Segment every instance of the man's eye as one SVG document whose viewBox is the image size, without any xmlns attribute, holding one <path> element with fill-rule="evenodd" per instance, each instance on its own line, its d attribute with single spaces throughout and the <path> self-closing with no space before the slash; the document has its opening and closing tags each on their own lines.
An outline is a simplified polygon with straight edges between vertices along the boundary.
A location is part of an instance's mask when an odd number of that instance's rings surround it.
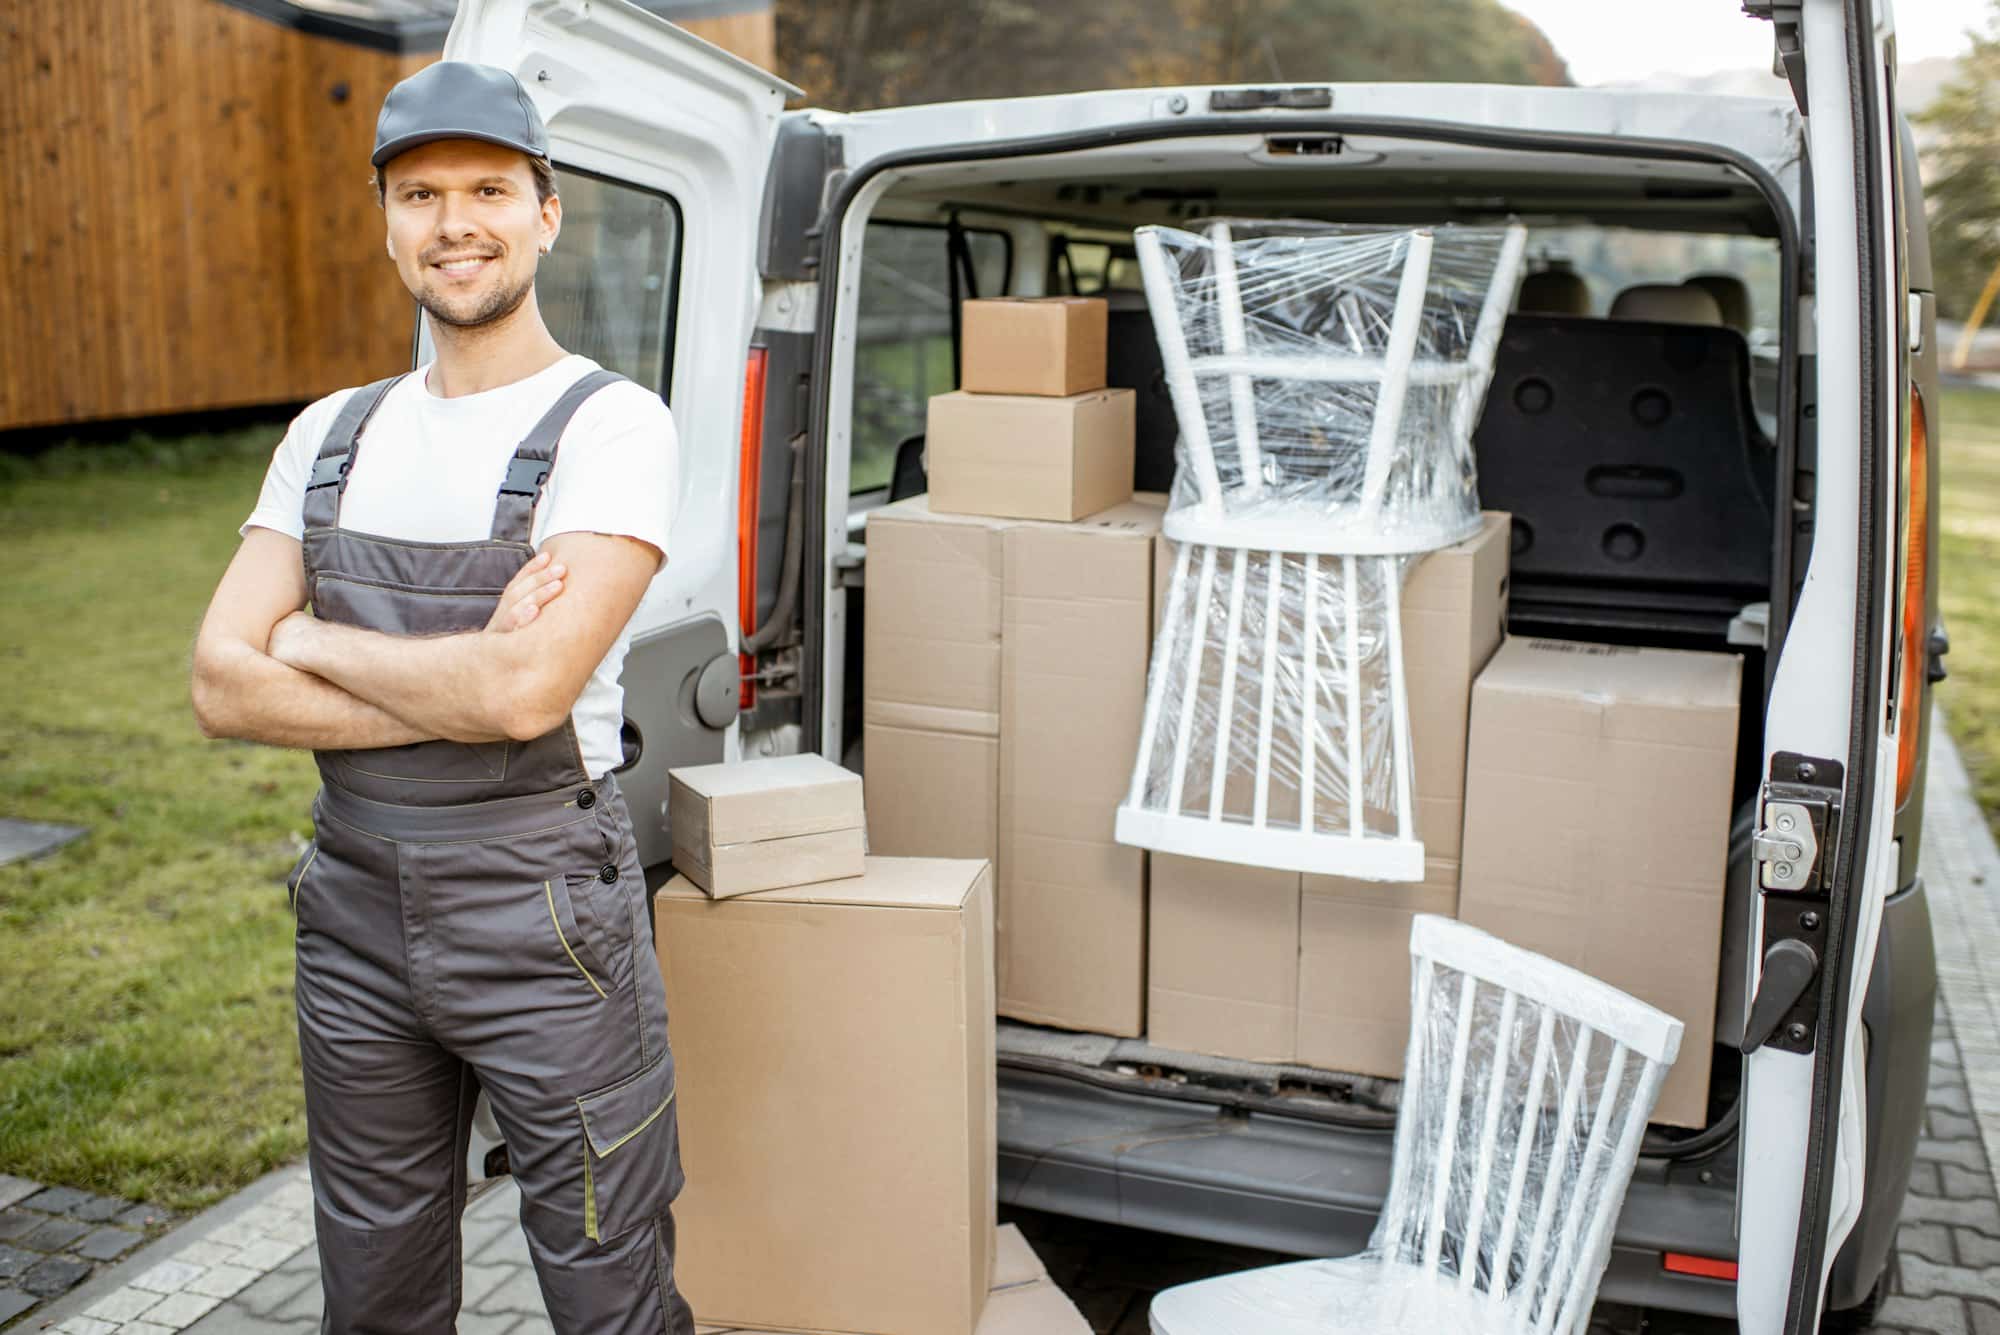
<svg viewBox="0 0 2000 1335">
<path fill-rule="evenodd" d="M 428 200 L 431 192 L 427 190 L 418 189 L 407 192 L 405 196 L 406 199 L 413 202 L 422 202 Z"/>
</svg>

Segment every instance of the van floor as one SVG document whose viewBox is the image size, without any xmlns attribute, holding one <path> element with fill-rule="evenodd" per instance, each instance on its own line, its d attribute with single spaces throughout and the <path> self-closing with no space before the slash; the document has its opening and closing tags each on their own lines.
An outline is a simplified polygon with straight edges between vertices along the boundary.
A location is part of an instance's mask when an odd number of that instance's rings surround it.
<svg viewBox="0 0 2000 1335">
<path fill-rule="evenodd" d="M 1397 1080 L 1339 1073 L 1291 1064 L 1261 1063 L 1158 1047 L 1146 1041 L 1025 1024 L 1004 1019 L 998 1020 L 996 1046 L 1001 1064 L 1084 1077 L 1135 1093 L 1182 1095 L 1211 1104 L 1221 1102 L 1360 1127 L 1392 1130 L 1400 1085 Z"/>
</svg>

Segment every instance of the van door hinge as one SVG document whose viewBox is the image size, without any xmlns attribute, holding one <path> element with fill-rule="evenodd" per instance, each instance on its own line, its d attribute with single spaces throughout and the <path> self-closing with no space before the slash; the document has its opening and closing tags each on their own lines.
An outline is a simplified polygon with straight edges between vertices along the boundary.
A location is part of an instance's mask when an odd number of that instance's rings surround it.
<svg viewBox="0 0 2000 1335">
<path fill-rule="evenodd" d="M 1751 840 L 1763 915 L 1763 945 L 1757 987 L 1746 1018 L 1741 1048 L 1746 1054 L 1766 1045 L 1787 1051 L 1810 1052 L 1813 1048 L 1823 977 L 1831 871 L 1838 829 L 1844 767 L 1839 761 L 1782 752 L 1773 757 L 1770 774 L 1760 793 L 1758 823 Z"/>
</svg>

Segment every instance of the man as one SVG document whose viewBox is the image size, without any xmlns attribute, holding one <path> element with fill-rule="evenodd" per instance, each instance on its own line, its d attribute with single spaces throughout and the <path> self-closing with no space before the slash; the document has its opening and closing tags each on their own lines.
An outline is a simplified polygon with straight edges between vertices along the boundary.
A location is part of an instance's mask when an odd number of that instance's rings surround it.
<svg viewBox="0 0 2000 1335">
<path fill-rule="evenodd" d="M 321 775 L 313 843 L 287 882 L 296 913 L 297 1008 L 328 1332 L 449 1332 L 459 1307 L 464 1161 L 475 1092 L 486 1089 L 522 1192 L 522 1220 L 549 1311 L 560 1332 L 693 1332 L 693 1316 L 674 1285 L 672 1201 L 682 1183 L 664 993 L 651 957 L 644 886 L 626 806 L 609 771 L 621 761 L 621 669 L 634 611 L 665 555 L 677 484 L 673 425 L 659 397 L 558 347 L 539 315 L 533 280 L 562 223 L 543 123 L 516 78 L 500 68 L 444 61 L 396 85 L 382 107 L 373 156 L 391 260 L 424 311 L 436 359 L 405 376 L 320 399 L 292 423 L 202 625 L 194 655 L 193 703 L 206 734 L 313 749 Z"/>
</svg>

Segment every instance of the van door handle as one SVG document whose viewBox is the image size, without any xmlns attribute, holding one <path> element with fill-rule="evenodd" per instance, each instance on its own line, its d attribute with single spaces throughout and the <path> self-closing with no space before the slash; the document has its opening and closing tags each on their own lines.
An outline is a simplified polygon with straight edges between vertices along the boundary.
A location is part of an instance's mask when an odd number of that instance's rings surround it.
<svg viewBox="0 0 2000 1335">
<path fill-rule="evenodd" d="M 1806 942 L 1794 939 L 1776 941 L 1765 951 L 1758 989 L 1746 1021 L 1740 1051 L 1747 1055 L 1765 1044 L 1776 1031 L 1779 1024 L 1804 994 L 1817 973 L 1819 962 L 1816 952 Z"/>
</svg>

